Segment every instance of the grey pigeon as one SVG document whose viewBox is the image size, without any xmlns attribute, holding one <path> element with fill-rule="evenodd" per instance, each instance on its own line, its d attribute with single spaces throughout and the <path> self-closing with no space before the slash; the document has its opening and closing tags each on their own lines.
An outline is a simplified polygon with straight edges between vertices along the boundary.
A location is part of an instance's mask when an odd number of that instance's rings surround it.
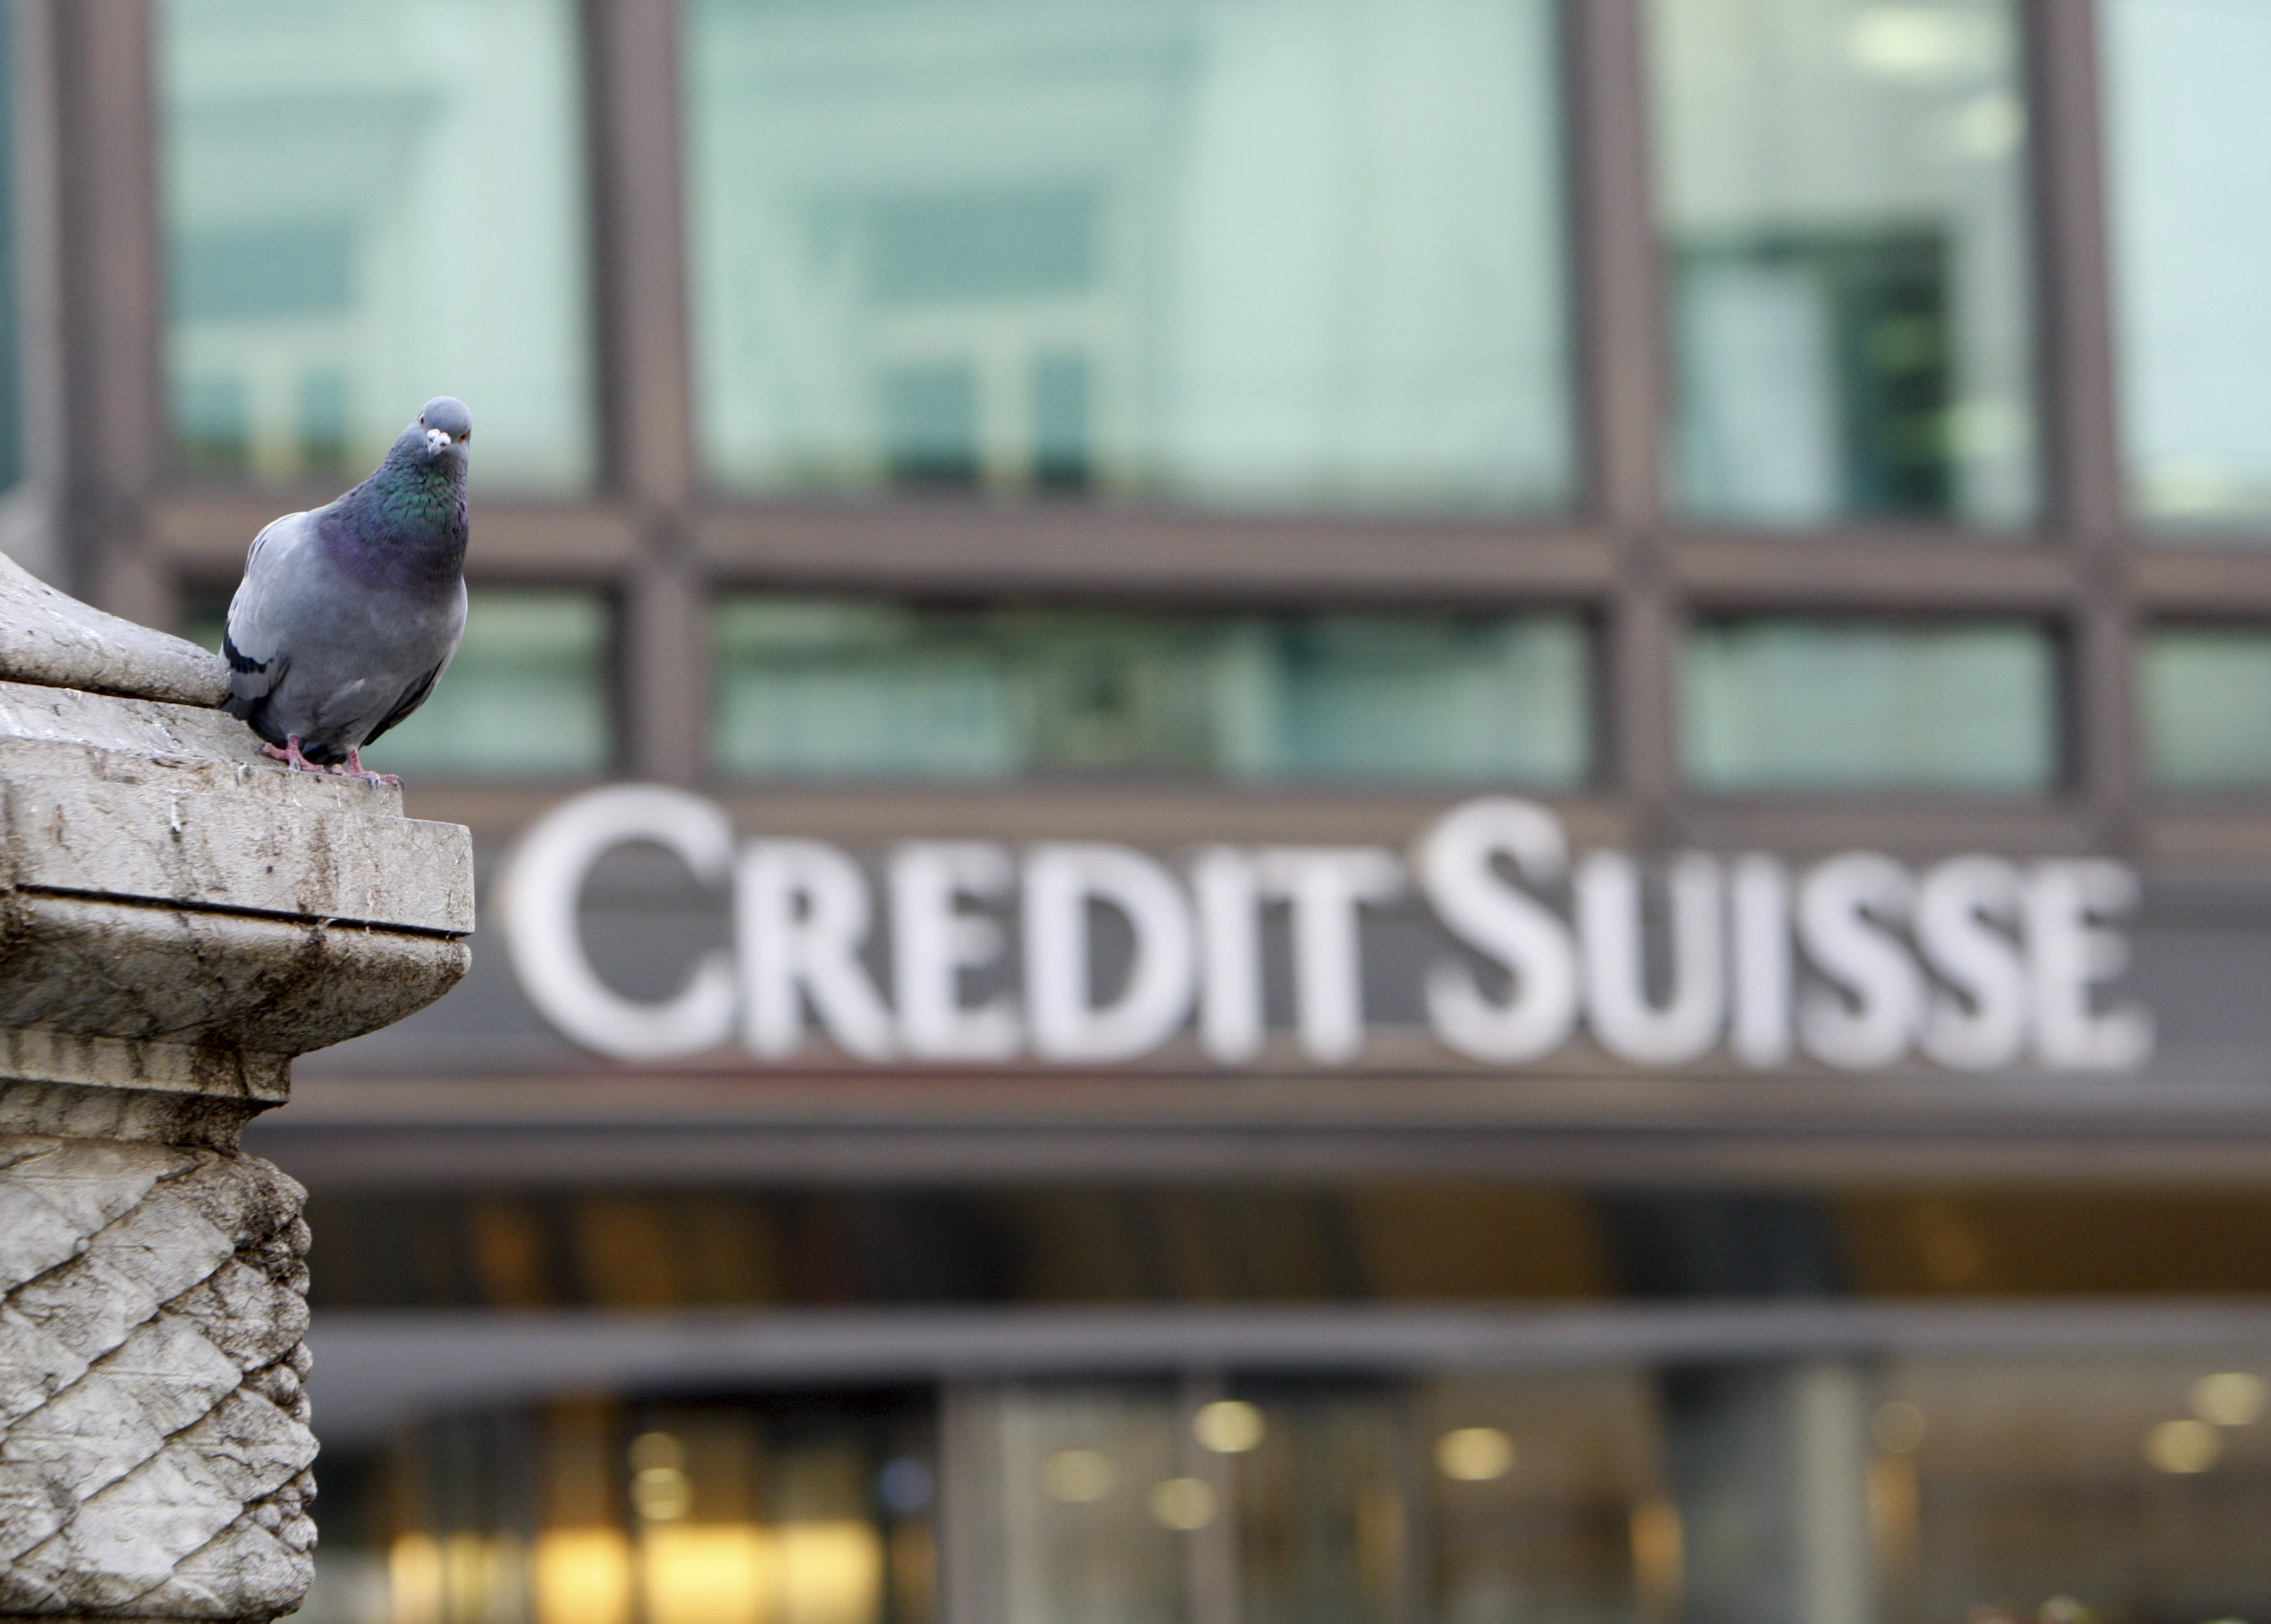
<svg viewBox="0 0 2271 1624">
<path fill-rule="evenodd" d="M 422 704 L 459 645 L 467 611 L 462 567 L 468 538 L 466 489 L 470 414 L 462 401 L 442 396 L 428 402 L 369 479 L 325 507 L 275 519 L 256 537 L 228 613 L 223 649 L 231 670 L 231 695 L 223 706 L 264 738 L 265 753 L 300 771 L 342 771 L 372 784 L 398 784 L 399 778 L 364 770 L 358 752 Z"/>
</svg>

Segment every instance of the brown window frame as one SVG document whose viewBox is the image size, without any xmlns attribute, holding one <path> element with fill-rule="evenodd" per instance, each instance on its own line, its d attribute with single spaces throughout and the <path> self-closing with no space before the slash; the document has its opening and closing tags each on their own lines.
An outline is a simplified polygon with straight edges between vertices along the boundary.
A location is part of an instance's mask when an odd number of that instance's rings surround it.
<svg viewBox="0 0 2271 1624">
<path fill-rule="evenodd" d="M 724 499 L 703 489 L 695 466 L 677 7 L 662 0 L 582 0 L 601 472 L 591 496 L 570 502 L 481 501 L 473 571 L 482 582 L 542 581 L 607 590 L 620 607 L 622 770 L 656 781 L 707 785 L 708 602 L 714 590 L 768 585 L 890 592 L 970 590 L 1062 598 L 1126 592 L 1200 605 L 1308 599 L 1577 607 L 1600 637 L 1597 788 L 1555 800 L 1625 839 L 1850 841 L 1857 812 L 1849 801 L 1724 804 L 1681 786 L 1675 737 L 1677 642 L 1693 615 L 1812 611 L 2041 615 L 2060 628 L 2066 648 L 2066 783 L 2044 804 L 1991 808 L 1958 796 L 1892 797 L 1865 815 L 1889 844 L 1929 846 L 2001 828 L 2014 841 L 2156 855 L 2205 851 L 2271 860 L 2271 835 L 2251 807 L 2170 808 L 2143 791 L 2133 736 L 2133 653 L 2139 627 L 2157 617 L 2271 615 L 2271 548 L 2144 534 L 2124 516 L 2111 326 L 2096 0 L 2024 0 L 2044 499 L 2037 521 L 2015 539 L 1929 525 L 1840 524 L 1786 533 L 1684 524 L 1666 514 L 1663 475 L 1667 341 L 1650 183 L 1646 0 L 1562 0 L 1567 169 L 1581 495 L 1567 516 L 1488 522 L 1230 518 L 1165 508 L 910 498 L 844 503 Z M 19 72 L 38 183 L 26 236 L 36 287 L 52 284 L 60 449 L 52 468 L 77 588 L 119 612 L 168 624 L 184 585 L 233 577 L 246 539 L 290 494 L 187 484 L 168 471 L 164 421 L 162 257 L 153 0 L 24 0 Z M 1320 790 L 1258 802 L 1344 808 L 1354 823 L 1435 796 Z M 968 796 L 978 808 L 1057 804 L 1065 793 L 1013 784 Z M 798 804 L 887 813 L 872 791 L 795 792 Z M 1161 788 L 1169 801 L 1213 801 L 1213 792 Z M 518 799 L 482 792 L 493 816 Z"/>
</svg>

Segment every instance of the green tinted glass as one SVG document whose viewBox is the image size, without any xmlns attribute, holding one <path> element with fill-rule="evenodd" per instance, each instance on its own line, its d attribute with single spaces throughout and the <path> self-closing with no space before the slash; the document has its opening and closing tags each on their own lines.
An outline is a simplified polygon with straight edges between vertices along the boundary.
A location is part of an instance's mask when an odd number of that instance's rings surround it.
<svg viewBox="0 0 2271 1624">
<path fill-rule="evenodd" d="M 1156 494 L 1237 505 L 1532 509 L 1561 505 L 1570 480 L 1556 46 L 1551 0 L 1299 0 L 1232 6 L 1210 0 L 942 0 L 913 7 L 890 0 L 686 0 L 684 13 L 700 429 L 705 470 L 725 487 L 769 492 L 927 488 Z"/>
<path fill-rule="evenodd" d="M 2139 695 L 2147 772 L 2155 783 L 2179 789 L 2271 786 L 2271 628 L 2165 627 L 2153 630 L 2141 643 Z"/>
<path fill-rule="evenodd" d="M 1686 648 L 1682 693 L 1686 772 L 1693 783 L 1712 791 L 1900 789 L 2016 793 L 2050 788 L 2057 771 L 2056 659 L 2046 629 L 2029 622 L 1905 623 L 1834 619 L 1759 618 L 1703 624 L 1692 634 Z"/>
<path fill-rule="evenodd" d="M 166 0 L 161 56 L 171 415 L 177 457 L 193 471 L 267 481 L 342 480 L 365 473 L 428 399 L 445 392 L 465 399 L 477 422 L 475 478 L 480 487 L 562 489 L 586 482 L 592 460 L 582 124 L 574 0 Z"/>
<path fill-rule="evenodd" d="M 2023 521 L 2034 506 L 2024 113 L 2015 0 L 1935 0 L 1930 4 L 1886 4 L 1874 0 L 1652 0 L 1659 227 L 1667 252 L 1676 377 L 1672 473 L 1678 503 L 1697 518 L 1795 525 L 1867 515 L 1947 517 L 1994 525 Z"/>
<path fill-rule="evenodd" d="M 2102 0 L 2103 68 L 2109 101 L 2108 159 L 2120 361 L 2121 417 L 2132 503 L 2142 514 L 2166 521 L 2258 524 L 2271 512 L 2271 299 L 2265 298 L 2263 266 L 2271 263 L 2271 107 L 2261 93 L 2266 65 L 2271 63 L 2271 4 L 2263 0 Z"/>
<path fill-rule="evenodd" d="M 935 608 L 872 600 L 747 598 L 723 607 L 716 622 L 720 678 L 715 749 L 726 771 L 757 777 L 906 777 L 977 779 L 1081 771 L 1222 776 L 1240 779 L 1573 783 L 1590 764 L 1586 637 L 1574 615 L 1175 615 L 1078 608 Z"/>
<path fill-rule="evenodd" d="M 457 657 L 421 709 L 369 748 L 365 764 L 385 771 L 470 777 L 594 775 L 607 770 L 611 759 L 609 623 L 604 601 L 592 593 L 570 590 L 480 588 L 471 591 L 466 631 Z M 183 635 L 218 652 L 226 620 L 227 597 L 216 595 L 195 604 Z"/>
</svg>

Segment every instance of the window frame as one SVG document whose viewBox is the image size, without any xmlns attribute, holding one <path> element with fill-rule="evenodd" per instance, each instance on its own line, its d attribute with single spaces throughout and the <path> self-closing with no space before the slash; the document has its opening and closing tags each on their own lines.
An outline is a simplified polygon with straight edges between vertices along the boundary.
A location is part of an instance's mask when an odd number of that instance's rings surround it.
<svg viewBox="0 0 2271 1624">
<path fill-rule="evenodd" d="M 618 607 L 622 771 L 665 782 L 726 786 L 708 765 L 708 604 L 715 592 L 755 587 L 1063 598 L 1118 594 L 1220 607 L 1270 600 L 1577 608 L 1597 628 L 1597 784 L 1554 799 L 1651 841 L 1788 837 L 1802 846 L 1850 828 L 1850 801 L 1796 796 L 1732 808 L 1682 784 L 1676 731 L 1679 642 L 1692 616 L 1787 613 L 2037 615 L 2059 627 L 2066 644 L 2065 778 L 2046 801 L 2022 811 L 1944 793 L 1885 798 L 1886 838 L 1927 845 L 2031 828 L 2046 846 L 2147 853 L 2197 838 L 2271 859 L 2271 832 L 2239 829 L 2250 808 L 2168 809 L 2142 787 L 2135 737 L 2135 648 L 2143 624 L 2192 615 L 2271 618 L 2271 535 L 2149 536 L 2123 513 L 2112 339 L 2096 0 L 2022 0 L 2041 437 L 2041 512 L 2014 544 L 1950 525 L 1849 523 L 1788 533 L 1679 522 L 1665 502 L 1667 327 L 1650 185 L 1646 0 L 1562 0 L 1561 26 L 1577 501 L 1565 516 L 1496 520 L 1220 516 L 1176 508 L 913 496 L 839 503 L 719 497 L 695 471 L 680 43 L 675 8 L 639 0 L 578 0 L 584 46 L 600 482 L 578 501 L 478 500 L 473 580 L 584 585 L 611 592 Z M 118 612 L 167 624 L 183 586 L 234 572 L 248 538 L 294 494 L 193 486 L 168 473 L 164 437 L 153 0 L 33 0 L 42 17 L 40 106 L 56 176 L 65 515 L 75 587 Z M 1373 806 L 1381 796 L 1326 786 L 1300 791 L 1300 802 Z M 520 798 L 485 792 L 464 809 L 490 825 Z M 1013 782 L 976 796 L 1005 804 L 1060 796 Z M 1162 784 L 1168 799 L 1213 799 L 1219 791 Z"/>
</svg>

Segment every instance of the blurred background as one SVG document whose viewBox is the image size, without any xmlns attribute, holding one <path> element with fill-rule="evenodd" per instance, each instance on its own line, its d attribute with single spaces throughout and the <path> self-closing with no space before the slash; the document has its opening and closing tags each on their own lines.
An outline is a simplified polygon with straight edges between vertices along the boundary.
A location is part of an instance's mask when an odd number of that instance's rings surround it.
<svg viewBox="0 0 2271 1624">
<path fill-rule="evenodd" d="M 433 702 L 371 752 L 420 816 L 471 824 L 488 888 L 470 980 L 411 1023 L 302 1062 L 294 1105 L 247 1138 L 312 1188 L 323 1624 L 2207 1624 L 2271 1613 L 2271 0 L 9 0 L 0 139 L 0 547 L 105 607 L 212 642 L 252 533 L 360 479 L 428 395 L 461 395 L 477 421 L 469 634 Z M 1032 841 L 1106 842 L 1179 873 L 1193 847 L 1397 853 L 1452 807 L 1490 793 L 1549 808 L 1575 850 L 1642 860 L 1619 962 L 1587 925 L 1587 1026 L 1515 1064 L 1462 1054 L 1428 1020 L 1443 924 L 1408 894 L 1256 890 L 1257 1029 L 1241 1047 L 1176 1030 L 1137 1056 L 1067 1061 L 1018 1026 L 1009 872 Z M 576 794 L 620 780 L 693 791 L 745 838 L 824 841 L 864 878 L 860 959 L 910 1034 L 891 1058 L 840 1044 L 828 1009 L 769 1048 L 724 1026 L 641 1061 L 589 1052 L 516 974 L 492 878 L 522 831 Z M 604 1001 L 662 1006 L 736 942 L 727 885 L 639 841 L 607 852 L 565 906 Z M 1680 1044 L 1618 1038 L 1605 975 L 1662 1006 L 1718 947 L 1655 877 L 1679 851 L 1754 860 L 1768 1023 L 1729 1040 L 1721 988 Z M 947 1016 L 998 1015 L 963 1054 L 912 1035 L 908 841 L 951 841 Z M 1906 888 L 1968 853 L 1984 889 L 1928 927 Z M 1325 1031 L 1312 980 L 1352 987 Z"/>
</svg>

